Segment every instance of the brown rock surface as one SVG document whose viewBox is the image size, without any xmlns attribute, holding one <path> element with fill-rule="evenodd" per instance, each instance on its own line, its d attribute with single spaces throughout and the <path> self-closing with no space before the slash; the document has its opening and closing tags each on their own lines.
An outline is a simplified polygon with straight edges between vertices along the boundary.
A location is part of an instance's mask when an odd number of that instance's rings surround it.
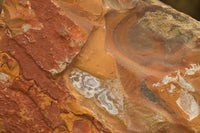
<svg viewBox="0 0 200 133">
<path fill-rule="evenodd" d="M 138 132 L 143 133 L 159 133 L 163 132 L 172 133 L 196 133 L 200 132 L 200 109 L 199 104 L 200 98 L 199 94 L 200 78 L 200 56 L 199 52 L 200 36 L 200 23 L 186 15 L 175 10 L 155 0 L 79 0 L 4 0 L 0 21 L 0 132 L 45 133 L 55 132 L 70 133 L 134 133 Z"/>
</svg>

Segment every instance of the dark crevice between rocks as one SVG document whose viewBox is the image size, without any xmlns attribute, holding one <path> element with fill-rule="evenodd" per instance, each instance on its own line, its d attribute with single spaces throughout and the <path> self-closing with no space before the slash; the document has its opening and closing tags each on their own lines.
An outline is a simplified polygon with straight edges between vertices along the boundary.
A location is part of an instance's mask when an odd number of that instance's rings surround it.
<svg viewBox="0 0 200 133">
<path fill-rule="evenodd" d="M 85 120 L 89 120 L 94 126 L 95 128 L 103 133 L 110 133 L 112 132 L 108 130 L 110 129 L 108 129 L 102 125 L 100 121 L 96 120 L 94 117 L 87 114 L 77 114 L 72 111 L 71 113 L 73 113 L 73 115 L 78 116 L 76 117 L 83 118 Z"/>
<path fill-rule="evenodd" d="M 166 4 L 177 10 L 186 14 L 189 15 L 195 19 L 199 21 L 200 19 L 200 0 L 159 0 Z"/>
</svg>

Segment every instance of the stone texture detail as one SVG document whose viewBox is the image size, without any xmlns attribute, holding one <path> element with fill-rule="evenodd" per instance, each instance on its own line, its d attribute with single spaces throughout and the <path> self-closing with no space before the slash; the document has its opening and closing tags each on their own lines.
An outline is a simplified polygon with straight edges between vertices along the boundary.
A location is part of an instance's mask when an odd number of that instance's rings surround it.
<svg viewBox="0 0 200 133">
<path fill-rule="evenodd" d="M 0 132 L 5 133 L 10 132 L 29 133 L 162 133 L 196 133 L 200 132 L 200 110 L 199 106 L 200 96 L 200 51 L 199 47 L 200 43 L 200 22 L 195 20 L 189 16 L 175 10 L 157 0 L 36 0 L 0 0 Z"/>
</svg>

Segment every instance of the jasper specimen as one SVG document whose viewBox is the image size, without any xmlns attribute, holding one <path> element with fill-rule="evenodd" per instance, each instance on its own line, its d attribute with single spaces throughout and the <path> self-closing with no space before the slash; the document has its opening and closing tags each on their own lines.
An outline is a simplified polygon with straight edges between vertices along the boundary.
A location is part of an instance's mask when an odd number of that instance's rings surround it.
<svg viewBox="0 0 200 133">
<path fill-rule="evenodd" d="M 25 48 L 27 52 L 36 62 L 41 68 L 53 74 L 61 73 L 66 67 L 73 59 L 79 52 L 86 40 L 88 35 L 81 27 L 77 25 L 66 16 L 59 13 L 59 9 L 50 1 L 43 1 L 39 6 L 37 1 L 21 1 L 9 0 L 4 2 L 4 19 L 6 24 L 8 28 L 9 36 L 15 40 L 19 45 Z"/>
<path fill-rule="evenodd" d="M 30 133 L 139 133 L 196 133 L 200 132 L 200 93 L 200 53 L 199 49 L 200 41 L 200 22 L 195 20 L 189 16 L 175 10 L 157 0 L 38 0 L 0 0 L 0 11 L 2 6 L 0 21 L 0 132 L 5 133 L 9 132 Z"/>
</svg>

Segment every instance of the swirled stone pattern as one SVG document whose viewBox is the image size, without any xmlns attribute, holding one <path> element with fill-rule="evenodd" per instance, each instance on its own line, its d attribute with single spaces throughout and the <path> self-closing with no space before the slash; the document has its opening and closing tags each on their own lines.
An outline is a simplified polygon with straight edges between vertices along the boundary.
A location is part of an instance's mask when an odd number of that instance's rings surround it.
<svg viewBox="0 0 200 133">
<path fill-rule="evenodd" d="M 80 70 L 81 69 L 74 69 L 70 74 L 69 76 L 73 85 L 80 94 L 84 95 L 84 97 L 89 98 L 96 98 L 102 107 L 106 109 L 109 113 L 115 115 L 119 114 L 119 112 L 123 111 L 123 95 L 120 94 L 115 87 L 119 87 L 115 84 L 117 84 L 117 80 L 113 81 L 111 80 L 107 80 L 103 81 L 102 79 L 99 79 L 88 73 Z"/>
</svg>

